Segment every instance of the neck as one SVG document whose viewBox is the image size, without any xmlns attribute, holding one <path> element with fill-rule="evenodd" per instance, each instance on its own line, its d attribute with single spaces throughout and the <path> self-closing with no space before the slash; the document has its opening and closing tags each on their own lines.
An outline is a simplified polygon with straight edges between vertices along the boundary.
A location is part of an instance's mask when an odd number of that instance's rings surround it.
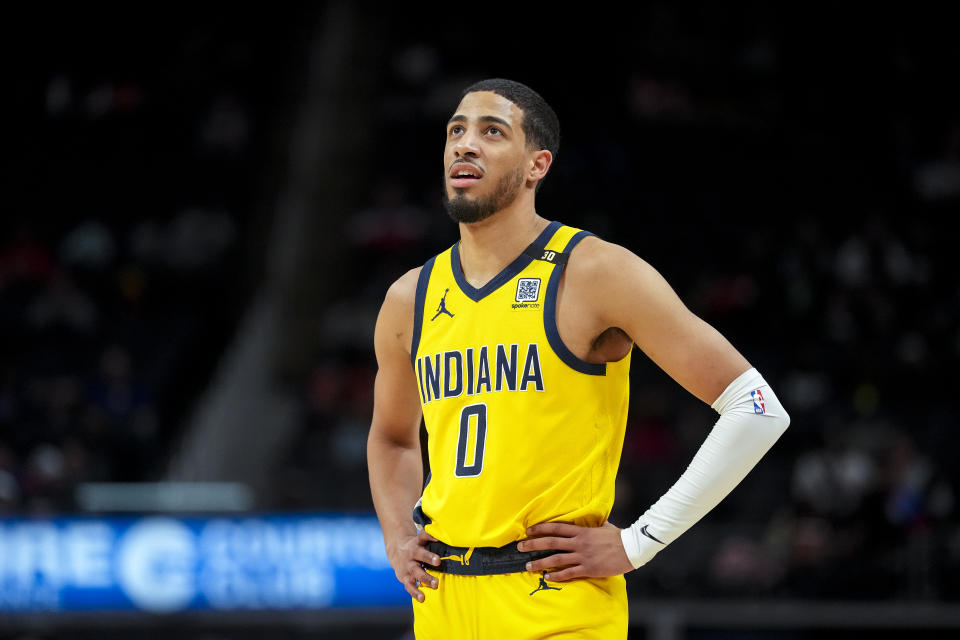
<svg viewBox="0 0 960 640">
<path fill-rule="evenodd" d="M 510 206 L 477 223 L 459 223 L 461 238 L 459 251 L 461 266 L 466 279 L 474 286 L 482 286 L 520 255 L 550 222 L 538 215 L 530 202 L 529 207 Z"/>
</svg>

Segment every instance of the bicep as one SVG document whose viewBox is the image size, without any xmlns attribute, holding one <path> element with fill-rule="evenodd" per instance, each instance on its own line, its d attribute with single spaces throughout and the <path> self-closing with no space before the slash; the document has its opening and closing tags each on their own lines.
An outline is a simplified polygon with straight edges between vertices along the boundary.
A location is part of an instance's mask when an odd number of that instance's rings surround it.
<svg viewBox="0 0 960 640">
<path fill-rule="evenodd" d="M 381 364 L 376 377 L 374 396 L 374 408 L 371 426 L 371 438 L 378 438 L 394 444 L 410 448 L 419 447 L 419 430 L 421 418 L 421 410 L 415 377 L 408 361 L 405 368 Z"/>
<path fill-rule="evenodd" d="M 611 266 L 611 283 L 621 294 L 613 298 L 618 301 L 609 307 L 614 325 L 623 328 L 646 355 L 682 386 L 705 403 L 712 404 L 732 380 L 750 368 L 750 364 L 719 331 L 690 311 L 660 273 L 647 263 L 623 249 Z"/>
<path fill-rule="evenodd" d="M 409 354 L 409 343 L 413 321 L 412 304 L 389 293 L 378 318 L 375 333 L 375 346 L 378 368 L 374 391 L 374 408 L 370 436 L 398 445 L 411 448 L 419 446 L 419 430 L 421 418 L 421 409 L 417 384 Z"/>
</svg>

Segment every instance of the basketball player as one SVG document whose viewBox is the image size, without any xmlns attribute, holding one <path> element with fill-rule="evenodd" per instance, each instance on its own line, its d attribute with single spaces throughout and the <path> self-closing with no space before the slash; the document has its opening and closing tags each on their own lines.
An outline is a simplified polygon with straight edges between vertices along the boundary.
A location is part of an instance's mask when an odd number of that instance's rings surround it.
<svg viewBox="0 0 960 640">
<path fill-rule="evenodd" d="M 536 92 L 517 82 L 495 79 L 469 86 L 447 125 L 444 155 L 444 192 L 447 211 L 459 224 L 460 242 L 400 278 L 388 291 L 376 325 L 375 346 L 379 367 L 368 453 L 371 488 L 391 565 L 413 599 L 417 638 L 626 638 L 627 602 L 623 574 L 643 565 L 708 512 L 737 485 L 790 424 L 788 416 L 767 382 L 723 336 L 688 310 L 656 270 L 628 250 L 538 214 L 534 197 L 557 152 L 560 128 L 554 112 Z M 721 414 L 685 473 L 633 525 L 622 530 L 608 522 L 627 417 L 629 360 L 634 344 L 692 394 Z M 427 427 L 430 475 L 424 487 L 419 438 L 421 414 Z"/>
</svg>

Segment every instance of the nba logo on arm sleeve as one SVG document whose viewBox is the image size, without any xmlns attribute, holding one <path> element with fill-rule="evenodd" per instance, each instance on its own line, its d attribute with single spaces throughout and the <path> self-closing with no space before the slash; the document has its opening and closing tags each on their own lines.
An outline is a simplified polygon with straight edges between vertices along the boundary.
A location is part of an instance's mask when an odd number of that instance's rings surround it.
<svg viewBox="0 0 960 640">
<path fill-rule="evenodd" d="M 757 414 L 765 414 L 765 405 L 762 393 L 758 388 L 757 390 L 751 391 L 751 396 L 753 400 L 754 408 L 754 412 Z"/>
</svg>

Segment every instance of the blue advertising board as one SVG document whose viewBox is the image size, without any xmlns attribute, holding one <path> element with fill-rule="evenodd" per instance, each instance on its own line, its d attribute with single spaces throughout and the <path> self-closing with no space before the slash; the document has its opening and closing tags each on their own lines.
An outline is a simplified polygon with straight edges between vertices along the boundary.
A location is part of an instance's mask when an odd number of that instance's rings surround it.
<svg viewBox="0 0 960 640">
<path fill-rule="evenodd" d="M 0 612 L 140 611 L 158 613 L 190 611 L 297 610 L 354 607 L 409 606 L 410 599 L 394 575 L 385 554 L 381 531 L 374 516 L 299 515 L 267 515 L 239 517 L 124 517 L 0 518 Z"/>
</svg>

